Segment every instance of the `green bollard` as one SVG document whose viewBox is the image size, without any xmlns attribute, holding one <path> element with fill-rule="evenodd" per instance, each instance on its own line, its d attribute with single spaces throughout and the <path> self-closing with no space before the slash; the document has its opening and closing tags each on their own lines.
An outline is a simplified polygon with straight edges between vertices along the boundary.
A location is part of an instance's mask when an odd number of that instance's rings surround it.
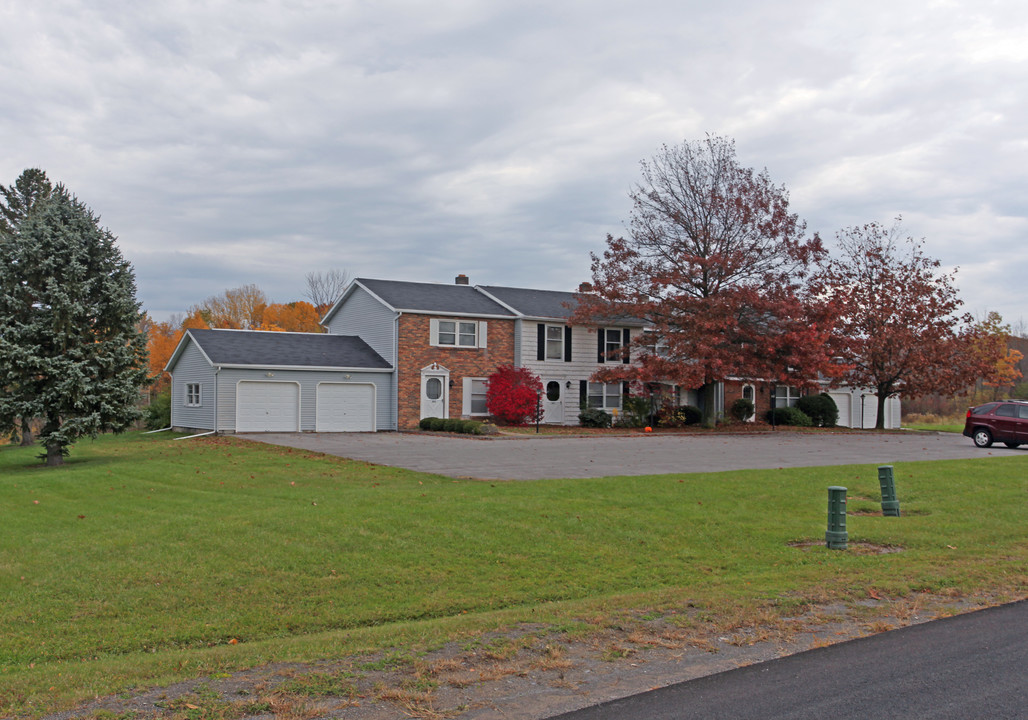
<svg viewBox="0 0 1028 720">
<path fill-rule="evenodd" d="M 888 517 L 900 517 L 900 507 L 895 488 L 893 466 L 879 466 L 878 471 L 882 499 L 881 504 L 883 516 Z"/>
<path fill-rule="evenodd" d="M 846 530 L 846 498 L 847 488 L 838 486 L 832 486 L 827 489 L 829 493 L 828 508 L 828 528 L 825 535 L 826 542 L 829 549 L 847 550 L 848 534 Z"/>
</svg>

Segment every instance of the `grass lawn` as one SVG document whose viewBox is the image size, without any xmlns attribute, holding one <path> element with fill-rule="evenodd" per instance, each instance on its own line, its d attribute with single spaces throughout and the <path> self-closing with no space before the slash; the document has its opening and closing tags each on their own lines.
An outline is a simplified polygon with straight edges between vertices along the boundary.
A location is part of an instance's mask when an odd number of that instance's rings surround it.
<svg viewBox="0 0 1028 720">
<path fill-rule="evenodd" d="M 937 432 L 962 433 L 964 428 L 964 422 L 957 424 L 914 423 L 910 424 L 904 423 L 903 426 L 904 429 L 924 431 Z"/>
<path fill-rule="evenodd" d="M 479 482 L 446 478 L 223 438 L 176 441 L 166 433 L 103 438 L 77 444 L 63 469 L 42 468 L 34 448 L 0 448 L 0 507 L 4 508 L 0 541 L 0 715 L 42 714 L 101 694 L 285 660 L 307 660 L 390 647 L 429 646 L 456 635 L 528 621 L 561 624 L 631 609 L 668 609 L 688 604 L 722 614 L 772 608 L 794 612 L 808 602 L 862 599 L 872 590 L 897 596 L 924 590 L 962 594 L 988 592 L 1011 598 L 1028 596 L 1028 456 L 908 464 L 895 467 L 903 518 L 858 514 L 849 518 L 849 539 L 902 547 L 902 552 L 874 555 L 790 546 L 793 541 L 823 542 L 828 485 L 846 485 L 853 513 L 878 511 L 877 468 L 866 466 L 528 482 Z"/>
</svg>

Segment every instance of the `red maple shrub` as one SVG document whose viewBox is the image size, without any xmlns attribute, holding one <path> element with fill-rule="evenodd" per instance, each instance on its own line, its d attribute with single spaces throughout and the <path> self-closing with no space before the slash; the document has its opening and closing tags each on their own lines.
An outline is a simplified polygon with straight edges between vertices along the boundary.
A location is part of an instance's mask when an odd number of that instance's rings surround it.
<svg viewBox="0 0 1028 720">
<path fill-rule="evenodd" d="M 486 396 L 488 412 L 498 421 L 510 425 L 521 425 L 536 419 L 536 414 L 540 405 L 539 397 L 542 392 L 542 384 L 540 379 L 525 368 L 519 368 L 512 365 L 500 365 L 494 373 L 489 376 Z"/>
</svg>

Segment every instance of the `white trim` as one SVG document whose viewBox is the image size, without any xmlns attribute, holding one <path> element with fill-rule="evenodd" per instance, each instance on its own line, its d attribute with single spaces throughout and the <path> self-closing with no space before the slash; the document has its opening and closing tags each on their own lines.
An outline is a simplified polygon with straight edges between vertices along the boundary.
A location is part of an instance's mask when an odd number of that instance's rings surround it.
<svg viewBox="0 0 1028 720">
<path fill-rule="evenodd" d="M 385 373 L 392 373 L 396 369 L 392 366 L 385 368 L 354 367 L 336 366 L 285 366 L 265 364 L 220 364 L 214 367 L 218 369 L 260 370 L 297 371 L 340 372 Z"/>
</svg>

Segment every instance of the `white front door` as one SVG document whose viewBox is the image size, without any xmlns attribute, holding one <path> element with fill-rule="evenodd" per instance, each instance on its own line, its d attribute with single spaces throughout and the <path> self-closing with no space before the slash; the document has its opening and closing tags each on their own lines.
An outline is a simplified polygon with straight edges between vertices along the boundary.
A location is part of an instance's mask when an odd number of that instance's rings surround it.
<svg viewBox="0 0 1028 720">
<path fill-rule="evenodd" d="M 562 424 L 564 420 L 564 386 L 560 381 L 554 380 L 544 382 L 542 405 L 543 413 L 542 422 L 552 424 Z"/>
<path fill-rule="evenodd" d="M 423 370 L 421 380 L 421 418 L 431 417 L 448 418 L 448 389 L 449 375 L 447 371 Z"/>
</svg>

